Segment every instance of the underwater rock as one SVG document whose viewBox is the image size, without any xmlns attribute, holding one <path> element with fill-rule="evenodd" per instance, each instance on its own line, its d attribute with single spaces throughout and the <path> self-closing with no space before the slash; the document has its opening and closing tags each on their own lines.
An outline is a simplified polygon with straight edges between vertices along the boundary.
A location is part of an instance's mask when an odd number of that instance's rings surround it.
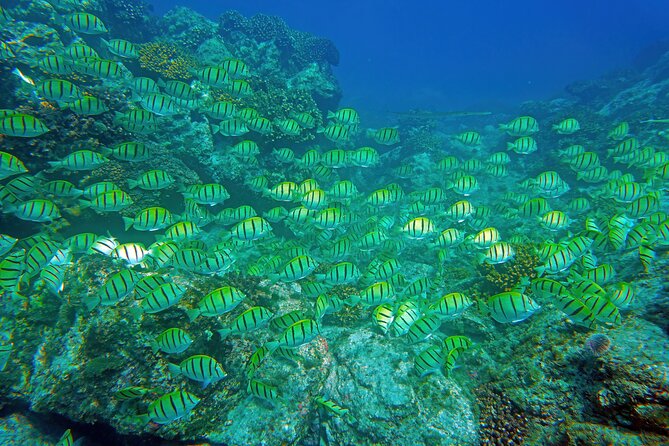
<svg viewBox="0 0 669 446">
<path fill-rule="evenodd" d="M 657 58 L 646 66 L 643 72 L 643 77 L 647 77 L 652 83 L 660 83 L 669 79 L 669 50 L 667 47 L 668 42 L 664 41 L 664 49 L 663 53 L 657 55 Z"/>
<path fill-rule="evenodd" d="M 57 29 L 45 24 L 26 21 L 17 21 L 15 26 L 3 28 L 3 38 L 12 41 L 12 50 L 16 56 L 16 59 L 27 66 L 35 67 L 37 61 L 44 57 L 53 53 L 62 51 L 65 45 Z"/>
<path fill-rule="evenodd" d="M 669 435 L 669 407 L 665 404 L 641 404 L 634 407 L 634 412 L 637 417 L 637 419 L 641 421 L 643 426 L 650 431 L 656 431 L 664 435 Z"/>
<path fill-rule="evenodd" d="M 669 342 L 660 328 L 642 319 L 635 318 L 627 321 L 625 330 L 620 329 L 609 332 L 614 348 L 596 362 L 593 377 L 597 378 L 589 392 L 592 407 L 601 417 L 612 418 L 623 426 L 633 430 L 650 430 L 667 435 L 666 415 L 669 404 L 669 365 L 658 358 L 669 349 Z M 633 339 L 627 335 L 630 331 L 636 333 Z"/>
<path fill-rule="evenodd" d="M 657 298 L 650 302 L 648 302 L 643 315 L 644 318 L 656 324 L 663 329 L 665 334 L 669 335 L 669 320 L 663 315 L 669 314 L 669 287 L 666 286 L 657 293 Z"/>
<path fill-rule="evenodd" d="M 605 75 L 598 79 L 580 81 L 567 85 L 566 91 L 579 99 L 582 104 L 592 109 L 597 109 L 600 116 L 619 119 L 637 116 L 641 119 L 647 119 L 653 116 L 665 116 L 669 111 L 664 99 L 669 91 L 669 51 L 659 56 L 649 65 L 645 65 L 643 71 L 627 70 L 619 70 Z M 650 114 L 647 110 L 653 110 Z"/>
<path fill-rule="evenodd" d="M 186 7 L 176 7 L 167 12 L 158 20 L 157 25 L 160 28 L 163 35 L 169 36 L 169 41 L 173 42 L 191 51 L 198 49 L 202 43 L 216 35 L 217 27 L 216 23 Z"/>
<path fill-rule="evenodd" d="M 659 82 L 654 82 L 650 79 L 644 78 L 631 87 L 617 93 L 612 99 L 599 110 L 599 114 L 616 118 L 624 116 L 629 116 L 642 109 L 653 110 L 654 113 L 663 112 L 666 108 L 663 101 L 669 91 L 669 79 L 665 79 Z M 643 116 L 638 117 L 643 118 Z"/>
<path fill-rule="evenodd" d="M 189 119 L 184 119 L 177 123 L 171 123 L 160 129 L 171 136 L 161 141 L 160 144 L 167 152 L 175 152 L 187 156 L 195 157 L 200 161 L 206 160 L 206 157 L 214 151 L 214 146 L 213 139 L 210 127 L 206 121 L 193 121 Z"/>
<path fill-rule="evenodd" d="M 234 54 L 232 50 L 228 48 L 224 40 L 220 36 L 216 35 L 201 42 L 197 49 L 195 54 L 198 60 L 204 65 L 215 65 L 219 64 L 221 60 L 228 58 L 236 57 L 246 61 L 246 63 L 252 66 L 256 66 L 257 62 L 255 59 L 251 59 L 245 56 L 241 53 Z M 252 51 L 248 51 L 248 54 L 255 57 L 255 53 Z M 233 48 L 236 52 L 238 50 Z"/>
<path fill-rule="evenodd" d="M 648 433 L 641 435 L 619 430 L 605 425 L 590 423 L 575 423 L 568 426 L 560 444 L 564 444 L 570 446 L 584 445 L 605 444 L 631 446 L 659 445 L 666 443 L 666 437 Z"/>
<path fill-rule="evenodd" d="M 324 76 L 320 65 L 313 63 L 287 80 L 287 87 L 290 88 L 302 89 L 310 92 L 321 110 L 331 110 L 336 109 L 338 104 L 342 97 L 343 93 L 336 79 L 332 76 Z"/>
<path fill-rule="evenodd" d="M 42 433 L 40 429 L 32 423 L 29 418 L 19 413 L 11 413 L 0 418 L 0 444 L 8 446 L 18 446 L 22 445 L 41 446 L 51 446 L 58 438 L 50 438 Z"/>
<path fill-rule="evenodd" d="M 352 407 L 358 423 L 354 426 L 358 436 L 382 444 L 453 444 L 472 445 L 477 444 L 476 423 L 473 404 L 466 392 L 454 379 L 446 378 L 439 374 L 434 374 L 422 379 L 415 375 L 411 359 L 415 354 L 414 349 L 403 346 L 405 339 L 388 339 L 368 328 L 362 328 L 356 332 L 347 334 L 335 342 L 329 341 L 336 363 L 330 370 L 330 375 L 326 381 L 325 394 L 338 398 L 342 405 Z M 343 443 L 355 443 L 354 438 L 337 439 Z M 415 426 L 424 426 L 416 430 Z"/>
<path fill-rule="evenodd" d="M 135 42 L 143 42 L 148 40 L 159 33 L 160 29 L 157 25 L 155 18 L 151 13 L 153 7 L 142 0 L 96 0 L 91 2 L 90 10 L 97 14 L 104 22 L 111 32 L 117 37 L 129 39 Z"/>
<path fill-rule="evenodd" d="M 258 43 L 273 41 L 280 51 L 283 59 L 288 60 L 289 64 L 299 68 L 314 62 L 325 65 L 339 65 L 339 51 L 331 40 L 289 28 L 281 17 L 262 14 L 257 14 L 249 18 L 244 17 L 236 11 L 228 11 L 219 18 L 218 30 L 223 37 L 238 39 L 242 33 Z"/>
<path fill-rule="evenodd" d="M 219 30 L 220 34 L 229 34 L 235 32 L 243 32 L 247 28 L 248 24 L 248 19 L 236 10 L 229 10 L 220 15 L 218 22 Z"/>
</svg>

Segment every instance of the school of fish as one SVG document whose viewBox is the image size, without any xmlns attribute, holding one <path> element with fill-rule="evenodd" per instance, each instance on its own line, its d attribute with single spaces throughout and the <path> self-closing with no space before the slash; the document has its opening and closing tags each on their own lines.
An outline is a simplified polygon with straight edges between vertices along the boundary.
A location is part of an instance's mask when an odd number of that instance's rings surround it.
<svg viewBox="0 0 669 446">
<path fill-rule="evenodd" d="M 42 287 L 55 295 L 65 295 L 75 265 L 97 255 L 115 259 L 116 269 L 96 292 L 84 297 L 79 312 L 95 312 L 113 306 L 124 308 L 129 319 L 158 318 L 175 305 L 186 313 L 191 324 L 155 333 L 148 349 L 169 357 L 174 390 L 153 398 L 139 421 L 166 424 L 197 413 L 195 407 L 208 401 L 178 385 L 184 378 L 214 387 L 227 376 L 226 359 L 191 349 L 201 319 L 235 315 L 217 332 L 223 342 L 236 336 L 258 341 L 242 373 L 250 396 L 279 403 L 282 399 L 280 376 L 269 380 L 257 374 L 272 355 L 299 361 L 299 347 L 327 335 L 328 315 L 356 306 L 368 314 L 369 326 L 386 336 L 425 346 L 412 359 L 417 378 L 432 373 L 448 374 L 473 343 L 466 335 L 444 336 L 442 323 L 475 310 L 497 323 L 521 323 L 539 311 L 556 311 L 583 328 L 620 324 L 635 295 L 634 282 L 617 279 L 622 253 L 636 252 L 641 270 L 650 271 L 657 251 L 669 248 L 669 220 L 665 195 L 669 187 L 669 153 L 655 148 L 652 140 L 635 136 L 644 123 L 611 122 L 605 147 L 578 141 L 580 122 L 572 116 L 550 125 L 522 115 L 499 126 L 505 147 L 488 145 L 482 128 L 459 133 L 441 150 L 442 156 L 425 164 L 413 158 L 399 165 L 385 164 L 384 149 L 402 142 L 398 128 L 363 129 L 360 113 L 349 107 L 327 113 L 317 129 L 315 116 L 300 112 L 272 122 L 253 109 L 209 99 L 208 89 L 220 89 L 237 98 L 253 95 L 250 66 L 237 58 L 192 70 L 193 82 L 135 77 L 123 62 L 138 58 L 138 44 L 110 37 L 103 21 L 88 12 L 54 9 L 54 21 L 78 36 L 65 52 L 44 57 L 28 73 L 23 65 L 14 69 L 37 99 L 52 103 L 63 113 L 92 116 L 110 113 L 128 137 L 101 151 L 78 149 L 60 159 L 50 159 L 47 170 L 29 171 L 30 155 L 11 152 L 9 141 L 18 138 L 45 138 L 68 129 L 48 127 L 37 117 L 10 109 L 1 109 L 0 200 L 5 221 L 26 221 L 43 225 L 43 232 L 19 240 L 6 225 L 0 236 L 0 286 L 4 295 L 28 299 Z M 172 173 L 155 164 L 119 185 L 109 180 L 83 186 L 75 181 L 112 160 L 150 166 L 152 137 L 160 124 L 181 119 L 190 112 L 209 122 L 217 144 L 230 156 L 270 172 L 245 178 L 243 206 L 225 207 L 232 194 L 218 183 L 179 184 Z M 446 273 L 451 265 L 499 265 L 514 261 L 518 245 L 532 245 L 541 262 L 534 278 L 521 280 L 511 289 L 480 300 L 452 286 Z M 258 305 L 249 294 L 226 283 L 226 274 L 234 271 L 260 280 L 266 285 L 289 283 L 299 286 L 305 310 L 286 313 Z M 98 232 L 76 232 L 76 216 L 63 211 L 71 208 L 122 221 L 126 231 L 156 232 L 154 243 L 120 242 L 110 228 L 100 225 Z M 293 136 L 315 131 L 325 143 L 302 149 L 263 146 L 254 136 L 275 132 Z M 182 198 L 166 207 L 158 201 L 131 216 L 118 215 L 143 194 L 177 187 Z M 214 276 L 221 284 L 193 302 L 184 301 L 192 275 Z M 524 159 L 543 156 L 548 151 L 556 152 L 561 165 L 530 175 L 517 165 Z M 101 88 L 130 90 L 132 101 L 112 106 L 90 93 Z M 313 404 L 352 423 L 355 411 L 319 395 Z M 154 396 L 153 389 L 134 386 L 108 390 L 119 401 Z M 571 142 L 559 147 L 540 147 L 534 137 L 540 132 L 551 132 Z M 0 58 L 7 65 L 16 57 L 10 43 L 2 42 Z M 74 232 L 65 236 L 48 228 L 63 218 Z M 13 345 L 0 345 L 0 370 L 5 370 Z M 415 275 L 412 262 L 430 265 L 430 274 Z M 359 181 L 363 168 L 380 174 L 366 182 Z M 256 198 L 275 202 L 272 208 L 255 209 Z M 15 20 L 7 10 L 1 9 L 3 25 Z M 73 444 L 68 430 L 59 444 Z M 77 72 L 79 83 L 64 79 Z M 500 187 L 503 177 L 515 186 Z M 357 290 L 343 297 L 340 290 Z"/>
</svg>

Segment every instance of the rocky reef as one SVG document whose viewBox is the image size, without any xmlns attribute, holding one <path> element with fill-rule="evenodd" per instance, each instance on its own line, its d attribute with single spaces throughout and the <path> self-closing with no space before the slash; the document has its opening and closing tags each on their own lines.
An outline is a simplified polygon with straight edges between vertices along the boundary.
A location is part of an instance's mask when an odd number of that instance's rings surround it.
<svg viewBox="0 0 669 446">
<path fill-rule="evenodd" d="M 245 365 L 255 348 L 279 333 L 269 332 L 249 338 L 231 338 L 222 342 L 214 332 L 232 321 L 231 316 L 189 322 L 181 308 L 193 305 L 219 281 L 195 276 L 179 277 L 190 290 L 178 308 L 137 320 L 127 313 L 131 301 L 87 311 L 82 303 L 97 291 L 104 277 L 116 269 L 112 261 L 101 257 L 81 257 L 66 279 L 66 289 L 61 297 L 39 289 L 27 295 L 29 300 L 15 299 L 11 309 L 12 318 L 2 318 L 3 331 L 13 332 L 15 354 L 0 378 L 5 413 L 16 413 L 2 420 L 9 424 L 27 404 L 36 413 L 64 416 L 79 423 L 79 432 L 86 432 L 86 425 L 108 425 L 121 435 L 112 443 L 93 437 L 94 444 L 153 444 L 151 438 L 204 440 L 212 444 L 286 443 L 307 444 L 359 444 L 363 437 L 367 444 L 598 444 L 663 444 L 669 437 L 667 363 L 661 359 L 669 346 L 667 334 L 651 320 L 655 315 L 647 309 L 665 292 L 661 276 L 648 276 L 635 283 L 642 294 L 635 308 L 627 311 L 622 325 L 604 330 L 611 344 L 595 354 L 588 340 L 594 334 L 566 322 L 558 312 L 548 309 L 534 316 L 531 322 L 510 326 L 490 325 L 473 313 L 447 327 L 447 333 L 469 333 L 477 347 L 461 357 L 458 368 L 446 378 L 438 373 L 421 379 L 413 373 L 412 359 L 424 346 L 407 344 L 403 339 L 389 338 L 372 328 L 365 313 L 325 316 L 321 339 L 301 348 L 295 358 L 268 358 L 256 377 L 279 387 L 282 400 L 269 402 L 247 397 L 243 389 Z M 175 324 L 197 335 L 191 351 L 205 351 L 223 363 L 229 376 L 204 390 L 194 383 L 168 375 L 167 364 L 184 358 L 152 352 L 148 344 L 160 331 Z M 177 386 L 183 386 L 206 401 L 191 417 L 162 426 L 144 426 L 135 419 L 151 399 Z M 295 285 L 272 285 L 247 276 L 231 275 L 225 281 L 252 295 L 253 304 L 280 303 L 282 312 L 311 310 Z M 320 411 L 312 400 L 321 394 L 353 410 L 354 418 L 342 418 Z M 117 401 L 114 392 L 131 385 L 153 389 L 143 400 Z M 656 268 L 669 268 L 669 260 L 661 259 Z"/>
<path fill-rule="evenodd" d="M 302 90 L 311 92 L 314 100 L 321 110 L 333 110 L 341 97 L 341 92 L 330 66 L 339 64 L 339 53 L 333 42 L 328 39 L 311 35 L 301 31 L 290 29 L 280 17 L 260 14 L 247 18 L 235 11 L 228 11 L 219 18 L 218 31 L 225 41 L 229 41 L 239 54 L 234 54 L 237 58 L 258 58 L 259 73 L 260 77 L 267 79 L 278 72 L 283 73 L 282 85 L 288 90 Z M 269 54 L 273 63 L 260 63 Z M 263 50 L 256 52 L 255 47 Z M 246 53 L 252 48 L 251 54 Z"/>
</svg>

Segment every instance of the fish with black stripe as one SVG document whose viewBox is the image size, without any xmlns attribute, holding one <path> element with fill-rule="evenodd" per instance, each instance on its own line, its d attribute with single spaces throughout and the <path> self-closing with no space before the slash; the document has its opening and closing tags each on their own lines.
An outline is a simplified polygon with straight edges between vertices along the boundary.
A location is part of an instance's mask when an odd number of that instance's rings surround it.
<svg viewBox="0 0 669 446">
<path fill-rule="evenodd" d="M 177 390 L 162 396 L 150 404 L 147 414 L 141 415 L 137 418 L 138 422 L 145 424 L 151 421 L 158 424 L 168 424 L 189 414 L 196 405 L 200 402 L 200 398 L 186 391 L 181 390 Z"/>
<path fill-rule="evenodd" d="M 206 388 L 210 384 L 218 382 L 227 376 L 222 366 L 212 357 L 205 355 L 193 355 L 183 361 L 179 364 L 168 364 L 168 368 L 171 374 L 175 376 L 183 375 L 190 379 L 197 381 L 202 382 L 202 388 Z"/>
<path fill-rule="evenodd" d="M 231 335 L 244 334 L 266 326 L 274 315 L 269 309 L 259 306 L 254 306 L 241 313 L 238 317 L 234 319 L 230 327 L 217 330 L 223 340 L 224 339 Z"/>
<path fill-rule="evenodd" d="M 320 328 L 317 321 L 310 319 L 304 319 L 299 321 L 298 321 L 288 327 L 277 341 L 271 341 L 266 344 L 266 346 L 271 352 L 282 347 L 291 348 L 295 348 L 314 340 L 320 333 Z"/>
</svg>

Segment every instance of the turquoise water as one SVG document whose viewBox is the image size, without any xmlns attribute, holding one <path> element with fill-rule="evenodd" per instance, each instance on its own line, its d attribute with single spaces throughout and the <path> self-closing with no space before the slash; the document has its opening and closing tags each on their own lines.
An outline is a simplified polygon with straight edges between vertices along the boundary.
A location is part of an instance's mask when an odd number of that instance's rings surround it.
<svg viewBox="0 0 669 446">
<path fill-rule="evenodd" d="M 288 25 L 281 17 L 225 10 L 215 22 L 185 7 L 155 14 L 137 1 L 14 2 L 2 7 L 0 195 L 0 381 L 3 409 L 0 420 L 2 444 L 431 445 L 518 444 L 667 444 L 667 249 L 669 245 L 666 54 L 659 43 L 629 70 L 573 83 L 556 96 L 523 101 L 517 89 L 501 108 L 494 95 L 420 104 L 404 98 L 385 108 L 382 79 L 369 87 L 366 104 L 346 90 L 352 73 L 334 68 L 347 57 L 336 41 Z"/>
</svg>

